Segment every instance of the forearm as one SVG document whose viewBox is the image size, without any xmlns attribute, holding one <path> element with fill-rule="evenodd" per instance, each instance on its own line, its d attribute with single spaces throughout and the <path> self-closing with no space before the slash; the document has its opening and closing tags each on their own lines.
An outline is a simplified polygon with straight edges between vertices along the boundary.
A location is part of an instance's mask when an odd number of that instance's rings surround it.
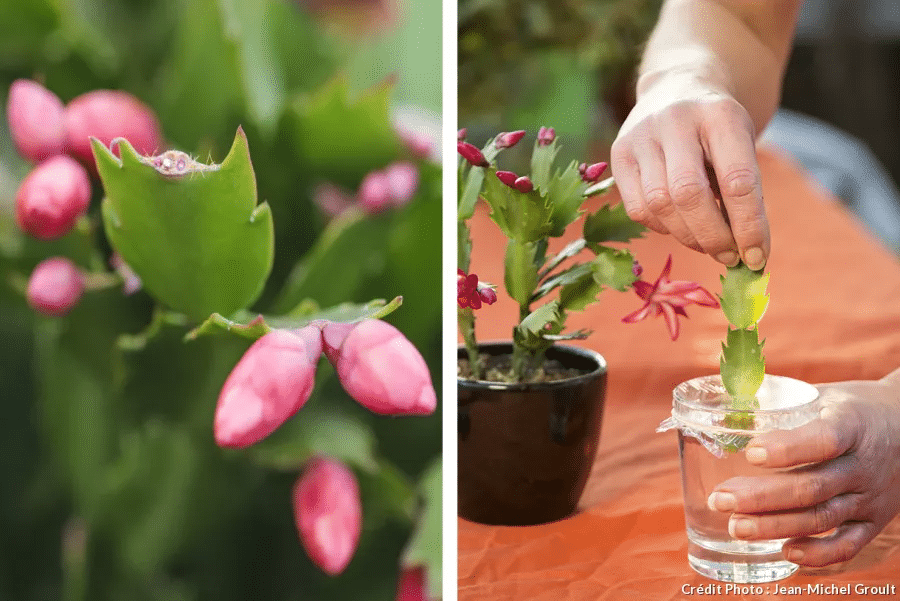
<svg viewBox="0 0 900 601">
<path fill-rule="evenodd" d="M 801 0 L 666 0 L 659 20 L 650 38 L 641 65 L 637 91 L 639 99 L 646 94 L 660 93 L 669 94 L 706 89 L 729 94 L 744 106 L 760 133 L 779 106 L 782 83 Z"/>
</svg>

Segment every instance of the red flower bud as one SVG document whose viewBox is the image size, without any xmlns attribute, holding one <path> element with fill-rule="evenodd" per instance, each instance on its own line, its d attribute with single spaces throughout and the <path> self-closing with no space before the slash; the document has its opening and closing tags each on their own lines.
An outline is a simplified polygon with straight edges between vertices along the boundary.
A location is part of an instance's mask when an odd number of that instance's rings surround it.
<svg viewBox="0 0 900 601">
<path fill-rule="evenodd" d="M 585 163 L 580 163 L 578 167 L 578 171 L 581 176 L 584 177 L 587 168 L 587 164 Z"/>
<path fill-rule="evenodd" d="M 541 127 L 539 130 L 538 137 L 537 136 L 538 145 L 543 146 L 549 145 L 555 140 L 556 134 L 554 128 Z"/>
<path fill-rule="evenodd" d="M 84 281 L 80 270 L 69 260 L 63 257 L 54 257 L 45 260 L 36 266 L 29 279 L 27 290 L 27 297 L 29 305 L 36 311 L 47 316 L 61 316 L 66 314 L 79 302 L 84 290 Z"/>
<path fill-rule="evenodd" d="M 307 401 L 313 389 L 316 366 L 322 350 L 321 330 L 316 326 L 308 326 L 296 331 L 274 330 L 259 338 L 246 352 L 228 377 L 220 393 L 214 419 L 214 431 L 217 444 L 223 447 L 244 448 L 262 440 L 295 414 Z"/>
<path fill-rule="evenodd" d="M 518 177 L 515 173 L 508 171 L 497 171 L 496 174 L 497 177 L 501 182 L 510 187 L 514 187 L 515 182 Z"/>
<path fill-rule="evenodd" d="M 381 320 L 369 319 L 355 324 L 326 322 L 322 329 L 325 354 L 334 366 L 343 387 L 352 398 L 375 413 L 393 415 L 430 414 L 435 410 L 437 401 L 427 364 L 413 344 L 395 327 Z"/>
<path fill-rule="evenodd" d="M 497 301 L 497 295 L 494 289 L 488 286 L 478 285 L 477 293 L 485 305 L 491 305 Z"/>
<path fill-rule="evenodd" d="M 11 135 L 17 149 L 22 156 L 32 162 L 36 163 L 60 154 L 65 150 L 64 108 L 61 100 L 53 93 L 35 81 L 24 79 L 20 79 L 13 82 L 10 88 L 7 105 L 7 116 Z"/>
<path fill-rule="evenodd" d="M 152 110 L 135 97 L 127 92 L 115 90 L 96 90 L 81 95 L 72 100 L 65 108 L 65 122 L 68 151 L 96 173 L 96 169 L 89 139 L 92 135 L 108 147 L 113 139 L 119 137 L 125 137 L 139 154 L 149 156 L 155 155 L 163 145 L 160 127 L 156 117 Z M 115 147 L 114 151 L 118 157 L 119 150 Z"/>
<path fill-rule="evenodd" d="M 527 176 L 523 176 L 516 179 L 513 185 L 517 191 L 524 193 L 528 193 L 532 191 L 534 186 L 531 180 Z"/>
<path fill-rule="evenodd" d="M 526 134 L 525 129 L 512 132 L 506 132 L 499 134 L 495 140 L 495 144 L 497 148 L 509 148 L 515 146 Z"/>
<path fill-rule="evenodd" d="M 58 238 L 69 232 L 78 218 L 86 212 L 90 201 L 91 191 L 89 178 L 85 169 L 76 161 L 65 155 L 57 155 L 38 165 L 23 181 L 16 195 L 16 221 L 21 230 L 39 239 L 46 240 Z"/>
<path fill-rule="evenodd" d="M 593 182 L 597 181 L 608 166 L 606 162 L 600 162 L 587 166 L 582 176 L 583 180 L 587 182 Z"/>
<path fill-rule="evenodd" d="M 307 465 L 302 475 L 295 484 L 292 497 L 295 521 L 301 541 L 310 559 L 329 575 L 336 575 L 344 571 L 355 553 L 361 532 L 362 512 L 359 488 L 355 477 L 351 470 L 337 460 L 315 456 Z"/>
<path fill-rule="evenodd" d="M 457 137 L 458 141 L 464 141 L 467 135 L 467 128 L 461 128 L 463 129 L 459 129 L 457 133 Z"/>
<path fill-rule="evenodd" d="M 423 566 L 417 566 L 416 567 L 404 569 L 399 580 L 396 601 L 428 601 L 425 584 L 425 571 Z"/>
<path fill-rule="evenodd" d="M 459 154 L 468 161 L 471 165 L 479 167 L 489 167 L 489 164 L 482 152 L 478 148 L 471 144 L 466 142 L 459 141 L 457 146 Z"/>
</svg>

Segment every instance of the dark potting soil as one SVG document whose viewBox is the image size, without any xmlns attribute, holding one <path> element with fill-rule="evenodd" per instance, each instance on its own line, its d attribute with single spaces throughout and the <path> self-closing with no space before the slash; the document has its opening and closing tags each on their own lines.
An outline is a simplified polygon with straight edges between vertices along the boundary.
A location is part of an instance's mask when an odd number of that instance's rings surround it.
<svg viewBox="0 0 900 601">
<path fill-rule="evenodd" d="M 558 381 L 589 373 L 576 368 L 567 368 L 560 362 L 556 360 L 545 360 L 542 367 L 534 369 L 526 369 L 525 383 L 537 383 Z M 511 359 L 510 355 L 500 356 L 493 356 L 483 352 L 480 356 L 484 368 L 482 372 L 480 381 L 509 383 L 513 381 L 510 376 L 511 366 Z M 458 358 L 458 378 L 472 380 L 471 366 L 468 358 Z"/>
</svg>

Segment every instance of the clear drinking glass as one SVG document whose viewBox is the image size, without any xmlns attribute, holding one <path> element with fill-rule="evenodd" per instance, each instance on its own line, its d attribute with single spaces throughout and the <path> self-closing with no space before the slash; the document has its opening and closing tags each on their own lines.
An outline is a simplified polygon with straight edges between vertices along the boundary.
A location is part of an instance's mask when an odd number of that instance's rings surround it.
<svg viewBox="0 0 900 601">
<path fill-rule="evenodd" d="M 771 474 L 776 470 L 754 467 L 745 460 L 743 448 L 755 434 L 777 429 L 786 430 L 798 427 L 816 418 L 819 407 L 817 389 L 807 383 L 787 377 L 766 375 L 757 397 L 760 403 L 760 410 L 739 411 L 727 408 L 729 396 L 719 375 L 691 379 L 674 388 L 672 419 L 668 426 L 678 428 L 688 547 L 688 557 L 691 567 L 700 574 L 719 581 L 739 583 L 759 583 L 783 579 L 796 571 L 798 566 L 782 558 L 782 546 L 785 539 L 758 541 L 744 541 L 733 539 L 728 532 L 729 514 L 708 509 L 707 500 L 715 486 L 733 477 Z"/>
</svg>

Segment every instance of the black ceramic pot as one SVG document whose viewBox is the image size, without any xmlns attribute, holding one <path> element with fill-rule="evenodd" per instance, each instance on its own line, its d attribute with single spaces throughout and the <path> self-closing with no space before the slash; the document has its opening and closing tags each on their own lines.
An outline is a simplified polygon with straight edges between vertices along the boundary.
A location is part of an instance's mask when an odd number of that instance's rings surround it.
<svg viewBox="0 0 900 601">
<path fill-rule="evenodd" d="M 530 384 L 510 384 L 474 381 L 458 379 L 458 514 L 465 519 L 486 524 L 527 525 L 550 522 L 567 517 L 574 512 L 589 475 L 599 439 L 606 386 L 606 362 L 599 353 L 579 348 L 557 345 L 548 350 L 546 358 L 557 360 L 568 368 L 578 369 L 583 375 L 553 382 Z M 512 348 L 510 343 L 489 343 L 480 345 L 481 352 L 496 356 L 510 355 Z M 459 357 L 465 357 L 465 349 L 460 348 Z"/>
</svg>

